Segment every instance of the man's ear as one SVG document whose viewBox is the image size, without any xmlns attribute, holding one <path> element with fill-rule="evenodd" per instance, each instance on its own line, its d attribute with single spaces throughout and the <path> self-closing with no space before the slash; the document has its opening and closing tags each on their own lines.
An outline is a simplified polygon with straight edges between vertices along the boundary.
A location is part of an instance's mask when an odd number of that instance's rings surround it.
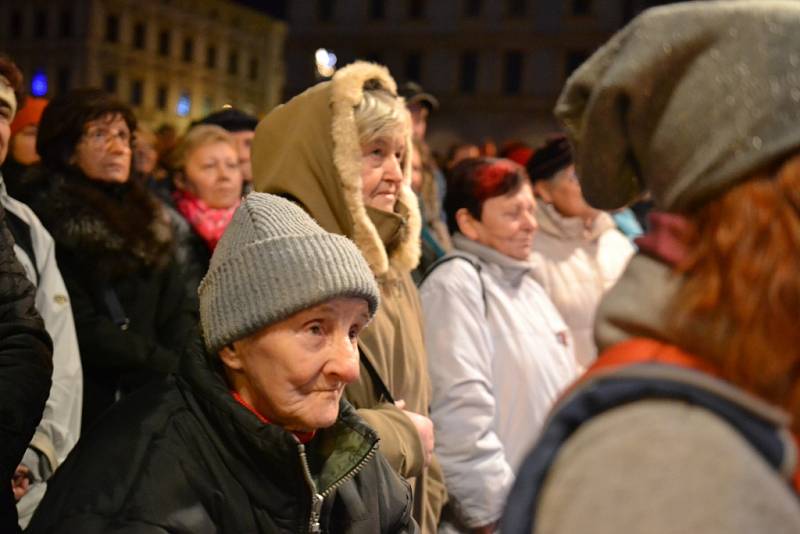
<svg viewBox="0 0 800 534">
<path fill-rule="evenodd" d="M 225 367 L 232 371 L 240 371 L 244 368 L 240 356 L 240 352 L 235 343 L 229 343 L 218 351 L 218 354 Z"/>
<path fill-rule="evenodd" d="M 456 222 L 460 232 L 468 238 L 474 241 L 478 240 L 480 234 L 478 225 L 480 224 L 466 208 L 461 208 L 455 213 Z"/>
</svg>

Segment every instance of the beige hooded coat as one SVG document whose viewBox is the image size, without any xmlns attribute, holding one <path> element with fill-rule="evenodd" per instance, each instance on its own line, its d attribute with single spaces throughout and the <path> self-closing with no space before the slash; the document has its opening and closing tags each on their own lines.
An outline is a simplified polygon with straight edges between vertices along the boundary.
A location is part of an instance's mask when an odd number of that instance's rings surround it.
<svg viewBox="0 0 800 534">
<path fill-rule="evenodd" d="M 253 176 L 256 190 L 281 195 L 297 202 L 328 231 L 348 236 L 356 243 L 375 274 L 381 289 L 381 303 L 375 318 L 359 337 L 359 349 L 371 364 L 396 401 L 405 400 L 405 409 L 427 416 L 431 395 L 423 337 L 419 297 L 409 274 L 419 259 L 420 214 L 416 199 L 409 187 L 402 187 L 394 213 L 386 213 L 366 207 L 363 202 L 361 188 L 361 150 L 353 109 L 362 99 L 364 81 L 377 80 L 383 87 L 396 94 L 396 86 L 387 69 L 373 64 L 358 62 L 339 70 L 331 81 L 318 84 L 272 111 L 257 127 L 252 150 Z M 436 458 L 426 470 L 422 445 L 413 422 L 399 409 L 382 397 L 380 388 L 362 362 L 360 379 L 346 389 L 346 397 L 381 438 L 380 450 L 399 474 L 409 479 L 415 493 L 415 517 L 424 532 L 435 533 L 445 495 L 441 471 Z"/>
</svg>

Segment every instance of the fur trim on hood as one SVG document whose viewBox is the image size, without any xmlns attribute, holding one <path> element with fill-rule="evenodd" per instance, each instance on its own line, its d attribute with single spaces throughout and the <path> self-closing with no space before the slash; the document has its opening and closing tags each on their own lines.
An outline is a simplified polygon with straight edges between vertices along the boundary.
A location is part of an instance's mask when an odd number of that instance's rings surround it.
<svg viewBox="0 0 800 534">
<path fill-rule="evenodd" d="M 86 276 L 102 280 L 110 280 L 130 275 L 143 270 L 163 268 L 171 261 L 173 250 L 173 238 L 168 217 L 158 201 L 143 185 L 133 181 L 123 184 L 109 184 L 91 181 L 82 176 L 65 176 L 40 167 L 32 169 L 26 176 L 26 186 L 37 192 L 30 196 L 30 205 L 52 235 L 59 249 L 79 262 L 81 270 Z"/>
<path fill-rule="evenodd" d="M 410 188 L 411 131 L 406 140 L 405 181 L 399 192 L 396 213 L 403 217 L 406 228 L 401 243 L 389 252 L 378 231 L 368 214 L 362 198 L 361 161 L 361 147 L 353 110 L 362 101 L 365 82 L 374 81 L 395 95 L 397 86 L 386 68 L 372 63 L 356 62 L 338 71 L 331 81 L 320 83 L 275 109 L 260 122 L 253 143 L 253 174 L 256 190 L 286 196 L 301 204 L 326 230 L 346 235 L 355 241 L 374 273 L 379 276 L 385 275 L 391 266 L 402 271 L 411 271 L 419 262 L 421 220 L 416 197 Z"/>
</svg>

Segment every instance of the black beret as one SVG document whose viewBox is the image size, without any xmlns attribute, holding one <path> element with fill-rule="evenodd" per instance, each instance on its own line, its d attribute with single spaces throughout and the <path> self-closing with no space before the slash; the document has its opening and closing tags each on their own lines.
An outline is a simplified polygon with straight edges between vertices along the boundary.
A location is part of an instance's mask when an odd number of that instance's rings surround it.
<svg viewBox="0 0 800 534">
<path fill-rule="evenodd" d="M 573 163 L 573 157 L 569 143 L 564 135 L 557 135 L 548 139 L 545 144 L 536 149 L 533 155 L 527 162 L 526 169 L 532 182 L 536 182 L 538 180 L 549 179 L 553 177 L 561 170 Z"/>
</svg>

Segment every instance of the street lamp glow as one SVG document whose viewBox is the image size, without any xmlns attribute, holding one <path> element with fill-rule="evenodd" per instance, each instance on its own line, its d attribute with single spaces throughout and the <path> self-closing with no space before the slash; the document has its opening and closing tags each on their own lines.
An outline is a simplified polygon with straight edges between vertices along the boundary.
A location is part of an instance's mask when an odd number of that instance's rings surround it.
<svg viewBox="0 0 800 534">
<path fill-rule="evenodd" d="M 318 74 L 323 77 L 331 77 L 334 73 L 336 69 L 337 57 L 334 53 L 322 48 L 315 51 L 315 61 Z"/>
</svg>

